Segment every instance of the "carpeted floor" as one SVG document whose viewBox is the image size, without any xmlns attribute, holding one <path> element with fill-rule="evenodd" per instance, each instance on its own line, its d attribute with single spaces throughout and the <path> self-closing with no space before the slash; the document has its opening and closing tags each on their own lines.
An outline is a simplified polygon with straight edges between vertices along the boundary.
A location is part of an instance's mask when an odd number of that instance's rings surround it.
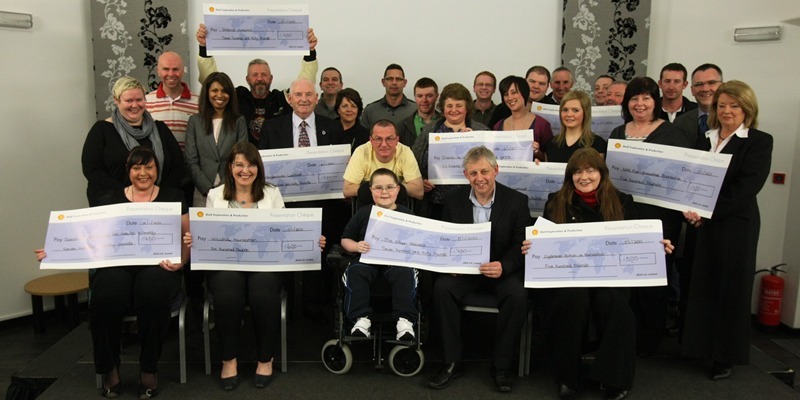
<svg viewBox="0 0 800 400">
<path fill-rule="evenodd" d="M 465 352 L 467 373 L 444 390 L 427 389 L 426 380 L 437 370 L 439 357 L 436 342 L 425 344 L 427 363 L 420 375 L 409 378 L 396 377 L 388 369 L 378 370 L 370 359 L 372 348 L 368 343 L 353 348 L 356 362 L 350 372 L 344 375 L 333 375 L 324 368 L 319 355 L 323 342 L 333 337 L 332 326 L 298 317 L 289 322 L 289 362 L 287 374 L 276 372 L 276 377 L 267 389 L 259 390 L 252 387 L 252 351 L 247 322 L 244 330 L 240 386 L 233 392 L 225 393 L 218 386 L 219 363 L 214 363 L 212 376 L 204 376 L 202 334 L 196 328 L 190 330 L 187 340 L 188 364 L 188 380 L 186 384 L 179 384 L 177 337 L 174 333 L 165 347 L 160 368 L 160 399 L 209 399 L 226 398 L 249 399 L 453 399 L 530 398 L 557 399 L 556 388 L 542 344 L 534 340 L 533 363 L 530 376 L 514 379 L 514 391 L 510 394 L 500 394 L 493 391 L 490 378 L 487 346 L 493 338 L 479 327 L 494 326 L 491 317 L 476 316 L 466 318 L 467 332 L 464 343 L 472 350 Z M 629 398 L 650 399 L 799 399 L 799 393 L 755 365 L 735 368 L 731 379 L 715 382 L 704 377 L 708 367 L 705 363 L 677 358 L 678 346 L 675 338 L 665 338 L 659 353 L 650 358 L 637 360 L 636 380 Z M 55 379 L 38 399 L 97 399 L 89 333 L 85 324 L 72 332 L 25 369 L 17 373 L 17 377 L 24 377 L 26 370 L 42 378 L 47 368 L 60 369 Z M 138 348 L 133 342 L 123 347 L 123 392 L 121 398 L 135 398 Z M 602 398 L 602 393 L 595 382 L 585 381 L 580 398 Z M 212 351 L 212 360 L 217 360 L 216 351 Z M 216 347 L 212 334 L 212 349 Z"/>
</svg>

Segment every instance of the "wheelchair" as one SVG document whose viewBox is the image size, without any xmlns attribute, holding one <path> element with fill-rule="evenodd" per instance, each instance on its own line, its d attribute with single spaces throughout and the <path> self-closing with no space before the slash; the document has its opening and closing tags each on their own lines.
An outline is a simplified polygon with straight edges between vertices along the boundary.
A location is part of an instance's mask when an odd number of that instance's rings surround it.
<svg viewBox="0 0 800 400">
<path fill-rule="evenodd" d="M 422 349 L 423 335 L 427 333 L 423 328 L 425 325 L 422 313 L 418 312 L 415 327 L 415 339 L 410 341 L 394 340 L 395 333 L 391 309 L 391 296 L 388 283 L 380 276 L 374 281 L 371 291 L 371 303 L 374 311 L 370 318 L 373 323 L 371 337 L 349 336 L 352 325 L 347 319 L 344 306 L 345 288 L 341 278 L 353 257 L 338 245 L 333 245 L 327 259 L 328 267 L 337 271 L 337 291 L 334 320 L 336 338 L 327 341 L 322 347 L 321 356 L 325 369 L 335 374 L 345 374 L 352 368 L 354 358 L 350 346 L 360 342 L 371 342 L 376 370 L 382 371 L 386 362 L 393 373 L 402 377 L 410 377 L 419 373 L 424 366 L 425 358 Z M 385 360 L 383 354 L 383 342 L 393 346 Z M 422 310 L 418 296 L 417 309 Z"/>
</svg>

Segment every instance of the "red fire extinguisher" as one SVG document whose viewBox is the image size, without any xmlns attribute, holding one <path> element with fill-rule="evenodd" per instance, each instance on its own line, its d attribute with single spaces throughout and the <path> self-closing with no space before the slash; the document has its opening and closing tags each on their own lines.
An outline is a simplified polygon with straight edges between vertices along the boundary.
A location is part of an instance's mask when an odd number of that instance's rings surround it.
<svg viewBox="0 0 800 400">
<path fill-rule="evenodd" d="M 778 268 L 787 264 L 782 263 L 767 269 L 762 269 L 755 272 L 757 274 L 763 272 L 770 272 L 761 278 L 761 286 L 759 300 L 759 306 L 757 318 L 758 323 L 767 327 L 777 327 L 780 323 L 781 306 L 784 292 L 784 279 L 777 275 L 778 272 L 787 272 Z"/>
</svg>

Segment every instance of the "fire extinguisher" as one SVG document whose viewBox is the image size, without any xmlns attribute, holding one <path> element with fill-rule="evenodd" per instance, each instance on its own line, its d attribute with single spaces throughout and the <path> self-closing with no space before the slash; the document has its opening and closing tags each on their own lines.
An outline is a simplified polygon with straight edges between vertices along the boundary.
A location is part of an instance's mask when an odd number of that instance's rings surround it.
<svg viewBox="0 0 800 400">
<path fill-rule="evenodd" d="M 778 268 L 788 264 L 782 263 L 767 269 L 756 270 L 755 274 L 763 272 L 770 272 L 761 278 L 761 285 L 757 320 L 760 325 L 767 327 L 777 327 L 780 323 L 781 306 L 784 292 L 784 279 L 777 275 L 778 272 L 787 272 Z"/>
</svg>

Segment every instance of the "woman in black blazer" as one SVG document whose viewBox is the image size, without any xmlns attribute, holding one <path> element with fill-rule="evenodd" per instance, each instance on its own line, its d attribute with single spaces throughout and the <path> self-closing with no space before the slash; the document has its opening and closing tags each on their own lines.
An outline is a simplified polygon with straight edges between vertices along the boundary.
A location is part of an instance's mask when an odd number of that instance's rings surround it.
<svg viewBox="0 0 800 400">
<path fill-rule="evenodd" d="M 751 321 L 751 299 L 760 225 L 760 216 L 756 198 L 769 175 L 773 145 L 773 136 L 756 129 L 758 110 L 756 96 L 748 85 L 740 81 L 730 81 L 721 85 L 715 93 L 708 120 L 711 130 L 698 140 L 700 150 L 732 155 L 712 217 L 703 220 L 694 212 L 684 212 L 687 221 L 697 229 L 697 244 L 682 344 L 682 351 L 685 355 L 710 359 L 712 363 L 710 378 L 715 380 L 729 378 L 733 364 L 747 364 L 749 360 L 749 333 Z"/>
<path fill-rule="evenodd" d="M 235 143 L 247 140 L 247 131 L 245 119 L 239 114 L 237 100 L 234 87 L 230 79 L 225 73 L 214 72 L 207 77 L 203 84 L 199 100 L 199 113 L 190 117 L 186 131 L 185 148 L 185 160 L 195 187 L 193 202 L 194 207 L 206 207 L 206 195 L 210 189 L 220 185 L 225 175 L 226 161 L 231 149 Z"/>
</svg>

